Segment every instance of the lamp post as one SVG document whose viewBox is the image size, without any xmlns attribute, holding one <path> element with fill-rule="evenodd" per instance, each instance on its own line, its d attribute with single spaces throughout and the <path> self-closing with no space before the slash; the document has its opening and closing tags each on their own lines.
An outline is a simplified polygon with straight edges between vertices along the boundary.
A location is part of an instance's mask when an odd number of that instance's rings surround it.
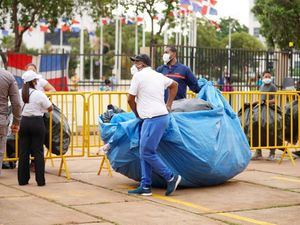
<svg viewBox="0 0 300 225">
<path fill-rule="evenodd" d="M 231 74 L 231 34 L 232 28 L 232 24 L 230 21 L 229 26 L 229 32 L 228 47 L 227 45 L 228 51 L 228 64 L 227 69 L 228 67 L 228 74 L 230 78 Z"/>
</svg>

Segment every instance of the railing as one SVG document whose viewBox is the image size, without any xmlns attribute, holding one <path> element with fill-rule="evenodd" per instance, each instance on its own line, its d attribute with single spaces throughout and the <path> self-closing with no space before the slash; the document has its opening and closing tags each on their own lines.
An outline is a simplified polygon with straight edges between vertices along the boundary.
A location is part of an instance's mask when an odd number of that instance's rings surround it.
<svg viewBox="0 0 300 225">
<path fill-rule="evenodd" d="M 109 162 L 104 154 L 99 152 L 99 148 L 103 145 L 99 131 L 99 115 L 103 114 L 106 110 L 107 105 L 111 104 L 117 106 L 125 111 L 129 111 L 126 92 L 56 92 L 52 93 L 47 93 L 50 99 L 59 109 L 61 113 L 53 112 L 50 113 L 47 127 L 48 133 L 47 139 L 49 143 L 45 155 L 45 160 L 50 160 L 57 159 L 61 160 L 59 171 L 59 176 L 63 170 L 68 178 L 70 177 L 67 166 L 66 159 L 70 158 L 87 157 L 102 157 L 99 173 L 105 164 L 110 171 Z M 278 149 L 283 150 L 283 158 L 287 154 L 294 164 L 293 158 L 291 155 L 291 150 L 296 149 L 300 149 L 300 133 L 299 129 L 300 125 L 300 119 L 299 92 L 273 92 L 264 93 L 255 91 L 253 92 L 226 92 L 222 94 L 228 101 L 236 113 L 237 113 L 252 150 L 257 149 L 267 150 L 274 149 Z M 14 149 L 7 149 L 7 152 L 15 151 L 9 155 L 5 154 L 4 161 L 18 161 L 18 135 L 16 135 Z M 194 98 L 196 94 L 188 92 L 188 98 Z"/>
</svg>

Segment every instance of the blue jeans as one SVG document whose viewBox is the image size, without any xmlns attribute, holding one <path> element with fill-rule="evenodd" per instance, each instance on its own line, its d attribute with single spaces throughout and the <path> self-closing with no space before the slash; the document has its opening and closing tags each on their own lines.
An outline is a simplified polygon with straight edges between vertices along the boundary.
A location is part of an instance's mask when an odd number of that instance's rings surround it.
<svg viewBox="0 0 300 225">
<path fill-rule="evenodd" d="M 152 169 L 167 181 L 169 181 L 173 176 L 172 172 L 159 157 L 156 151 L 163 135 L 167 127 L 168 127 L 170 118 L 168 114 L 163 116 L 161 116 L 149 119 L 145 119 L 142 124 L 141 128 L 140 143 L 140 149 L 141 171 L 142 173 L 141 186 L 145 187 L 146 186 L 151 186 L 151 181 Z"/>
</svg>

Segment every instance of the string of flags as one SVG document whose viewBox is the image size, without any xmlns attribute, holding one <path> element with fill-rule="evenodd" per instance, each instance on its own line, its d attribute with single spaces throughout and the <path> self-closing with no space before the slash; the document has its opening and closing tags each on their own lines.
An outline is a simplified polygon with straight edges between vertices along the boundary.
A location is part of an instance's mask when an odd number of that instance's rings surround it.
<svg viewBox="0 0 300 225">
<path fill-rule="evenodd" d="M 216 8 L 214 7 L 217 3 L 217 1 L 215 0 L 180 0 L 179 5 L 180 5 L 181 13 L 197 13 L 202 15 L 203 16 L 209 15 L 213 16 L 217 16 L 218 14 L 218 12 Z"/>
<path fill-rule="evenodd" d="M 131 17 L 121 17 L 119 18 L 121 22 L 124 26 L 126 24 L 128 25 L 132 25 L 136 24 L 139 25 L 143 24 L 144 19 L 143 18 L 138 16 L 138 17 L 135 18 Z M 115 24 L 115 19 L 107 18 L 101 18 L 100 22 L 102 26 L 103 25 L 106 25 Z"/>
<path fill-rule="evenodd" d="M 218 15 L 218 12 L 215 6 L 217 4 L 217 0 L 179 0 L 179 11 L 170 12 L 168 16 L 175 17 L 182 15 L 186 16 L 194 13 L 197 16 L 211 16 L 213 17 Z M 57 26 L 54 30 L 54 32 L 60 32 L 60 30 L 63 32 L 73 32 L 78 33 L 81 29 L 79 20 L 66 18 L 61 18 L 61 19 Z M 142 25 L 144 22 L 144 18 L 140 16 L 134 17 L 125 17 L 123 16 L 119 18 L 123 25 Z M 51 23 L 45 19 L 41 19 L 38 24 L 39 31 L 47 33 L 51 32 L 49 27 Z M 115 24 L 115 19 L 109 18 L 101 18 L 98 24 L 103 26 Z M 2 27 L 0 28 L 2 36 L 6 37 L 13 31 Z M 209 22 L 218 29 L 220 28 L 215 19 L 209 20 Z M 161 15 L 157 15 L 153 17 L 153 20 L 160 21 L 165 16 Z M 18 31 L 20 32 L 24 30 L 24 26 L 18 26 Z M 95 31 L 88 31 L 91 36 L 95 35 Z M 28 30 L 30 32 L 34 31 L 31 26 Z"/>
</svg>

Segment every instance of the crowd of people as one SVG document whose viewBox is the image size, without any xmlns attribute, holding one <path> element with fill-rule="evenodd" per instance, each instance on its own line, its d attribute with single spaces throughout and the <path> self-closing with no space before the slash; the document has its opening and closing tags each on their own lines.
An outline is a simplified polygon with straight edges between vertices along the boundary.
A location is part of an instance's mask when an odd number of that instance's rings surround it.
<svg viewBox="0 0 300 225">
<path fill-rule="evenodd" d="M 168 126 L 170 118 L 169 113 L 171 109 L 173 101 L 186 98 L 187 88 L 197 94 L 200 90 L 197 79 L 190 68 L 179 62 L 177 58 L 177 49 L 171 45 L 165 48 L 163 59 L 164 64 L 160 66 L 155 70 L 151 67 L 151 61 L 148 55 L 142 54 L 130 58 L 133 63 L 131 68 L 132 78 L 128 96 L 128 103 L 137 118 L 142 120 L 140 144 L 140 154 L 142 173 L 140 187 L 127 193 L 132 194 L 151 195 L 151 173 L 154 171 L 163 177 L 167 183 L 167 188 L 166 195 L 172 194 L 176 189 L 181 180 L 181 176 L 170 170 L 166 164 L 162 161 L 156 151 L 163 134 Z M 44 174 L 45 170 L 44 165 L 44 153 L 43 146 L 45 135 L 45 127 L 43 119 L 43 113 L 52 111 L 52 104 L 44 93 L 46 91 L 55 91 L 55 88 L 39 75 L 36 67 L 33 63 L 26 66 L 26 71 L 22 77 L 24 83 L 21 91 L 19 91 L 15 80 L 10 73 L 3 69 L 0 70 L 0 170 L 1 173 L 3 157 L 5 150 L 8 125 L 8 101 L 11 102 L 13 117 L 13 121 L 11 127 L 13 133 L 19 133 L 20 148 L 19 152 L 18 175 L 19 186 L 28 184 L 30 177 L 30 155 L 34 157 L 33 167 L 36 175 L 36 181 L 38 186 L 42 186 L 46 183 Z M 272 82 L 271 72 L 266 71 L 263 75 L 262 83 L 260 87 L 260 91 L 265 92 L 274 92 L 278 90 Z M 106 78 L 102 91 L 111 91 L 112 81 Z M 224 81 L 224 86 L 231 92 L 231 87 L 225 85 L 230 83 L 230 77 L 225 77 Z M 261 151 L 258 149 L 252 159 L 262 159 Z M 272 150 L 269 159 L 274 159 L 275 151 Z M 274 96 L 270 95 L 269 104 L 273 103 Z M 266 96 L 262 95 L 262 101 L 266 101 Z"/>
</svg>

